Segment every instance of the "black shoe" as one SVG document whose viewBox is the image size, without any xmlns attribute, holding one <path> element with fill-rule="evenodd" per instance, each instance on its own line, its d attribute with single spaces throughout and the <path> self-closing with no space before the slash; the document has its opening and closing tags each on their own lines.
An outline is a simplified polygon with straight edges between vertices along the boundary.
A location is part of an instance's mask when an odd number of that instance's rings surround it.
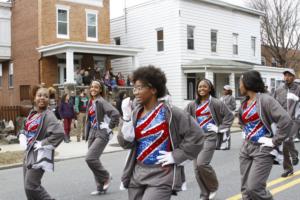
<svg viewBox="0 0 300 200">
<path fill-rule="evenodd" d="M 298 164 L 299 162 L 299 158 L 297 157 L 293 158 L 292 159 L 292 163 L 294 166 Z"/>
<path fill-rule="evenodd" d="M 293 170 L 285 170 L 281 175 L 281 177 L 287 177 L 293 175 Z"/>
</svg>

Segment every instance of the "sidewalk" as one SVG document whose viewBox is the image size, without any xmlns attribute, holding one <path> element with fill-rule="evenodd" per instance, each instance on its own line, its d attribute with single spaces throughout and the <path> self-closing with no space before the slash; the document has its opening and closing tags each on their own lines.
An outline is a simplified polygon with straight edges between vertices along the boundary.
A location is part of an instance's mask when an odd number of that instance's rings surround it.
<svg viewBox="0 0 300 200">
<path fill-rule="evenodd" d="M 72 137 L 70 143 L 66 143 L 62 142 L 56 150 L 57 154 L 55 157 L 56 161 L 59 161 L 68 159 L 84 157 L 86 154 L 88 149 L 87 145 L 88 146 L 86 141 L 82 141 L 78 142 L 76 141 L 76 137 Z M 117 134 L 115 133 L 113 137 L 109 142 L 104 151 L 104 153 L 107 153 L 120 151 L 124 150 L 119 146 L 117 139 Z M 1 150 L 0 153 L 4 152 L 13 151 L 22 151 L 22 150 L 19 144 L 10 144 L 8 145 L 0 145 Z M 0 165 L 0 170 L 3 169 L 7 169 L 9 168 L 21 166 L 21 163 L 17 163 L 9 165 L 1 166 Z M 231 129 L 231 133 L 236 133 L 241 131 L 242 130 L 238 127 L 234 126 Z"/>
<path fill-rule="evenodd" d="M 58 153 L 55 157 L 56 162 L 57 161 L 69 159 L 76 158 L 84 157 L 86 154 L 88 149 L 88 145 L 86 141 L 82 141 L 78 142 L 76 141 L 76 137 L 72 137 L 70 143 L 68 143 L 62 142 L 57 149 L 54 150 Z M 107 153 L 120 151 L 124 150 L 118 145 L 117 138 L 117 134 L 115 133 L 113 137 L 109 142 L 104 151 L 104 153 Z M 22 150 L 19 144 L 11 144 L 7 145 L 0 145 L 1 150 L 0 153 L 10 151 L 22 151 Z M 21 163 L 17 163 L 15 164 L 8 165 L 2 166 L 0 166 L 0 170 L 2 169 L 6 169 L 14 167 L 17 167 L 21 165 Z"/>
</svg>

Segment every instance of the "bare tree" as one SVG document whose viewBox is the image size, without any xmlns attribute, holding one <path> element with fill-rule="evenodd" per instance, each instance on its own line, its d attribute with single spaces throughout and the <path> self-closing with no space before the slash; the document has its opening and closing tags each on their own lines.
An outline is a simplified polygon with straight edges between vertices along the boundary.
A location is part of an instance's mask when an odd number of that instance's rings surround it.
<svg viewBox="0 0 300 200">
<path fill-rule="evenodd" d="M 299 48 L 300 37 L 299 33 L 300 23 L 298 13 L 300 4 L 300 0 L 250 0 L 249 6 L 253 8 L 261 11 L 265 13 L 261 21 L 261 33 L 262 45 L 268 46 L 269 50 L 272 55 L 280 65 L 284 67 L 287 66 L 294 68 L 296 64 L 296 54 Z"/>
</svg>

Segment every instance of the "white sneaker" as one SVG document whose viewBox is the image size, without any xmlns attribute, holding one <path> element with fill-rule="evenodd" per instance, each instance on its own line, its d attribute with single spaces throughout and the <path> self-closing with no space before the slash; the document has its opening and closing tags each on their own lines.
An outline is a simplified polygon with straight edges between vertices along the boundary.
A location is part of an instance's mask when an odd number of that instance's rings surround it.
<svg viewBox="0 0 300 200">
<path fill-rule="evenodd" d="M 90 195 L 94 196 L 102 194 L 101 193 L 101 191 L 97 190 L 92 192 L 91 191 Z"/>
<path fill-rule="evenodd" d="M 112 179 L 112 177 L 110 173 L 109 176 L 108 180 L 104 183 L 103 187 L 103 191 L 107 191 L 107 190 L 110 186 Z"/>
<path fill-rule="evenodd" d="M 295 137 L 293 141 L 296 142 L 300 142 L 300 140 L 297 136 L 296 139 Z"/>
<path fill-rule="evenodd" d="M 209 199 L 210 200 L 215 200 L 217 192 L 218 191 L 213 191 L 215 192 L 210 192 Z"/>
</svg>

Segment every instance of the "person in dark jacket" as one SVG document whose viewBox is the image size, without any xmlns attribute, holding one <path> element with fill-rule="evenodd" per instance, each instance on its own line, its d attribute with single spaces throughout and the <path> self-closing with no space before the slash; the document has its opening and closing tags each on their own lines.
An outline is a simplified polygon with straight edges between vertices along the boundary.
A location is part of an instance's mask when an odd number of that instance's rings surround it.
<svg viewBox="0 0 300 200">
<path fill-rule="evenodd" d="M 145 199 L 150 200 L 169 200 L 172 194 L 182 190 L 184 186 L 185 179 L 183 162 L 187 160 L 191 160 L 195 158 L 202 147 L 203 141 L 203 133 L 192 118 L 182 110 L 163 101 L 158 100 L 166 95 L 166 79 L 165 75 L 160 69 L 153 66 L 139 67 L 133 74 L 133 81 L 134 85 L 133 92 L 136 98 L 137 103 L 132 112 L 132 101 L 128 98 L 124 99 L 122 104 L 123 116 L 123 122 L 122 127 L 118 135 L 119 144 L 126 149 L 131 149 L 125 167 L 122 178 L 122 187 L 128 188 L 128 200 L 140 200 Z"/>
<path fill-rule="evenodd" d="M 25 193 L 28 200 L 49 200 L 53 199 L 44 188 L 41 184 L 41 180 L 45 171 L 54 171 L 54 149 L 62 142 L 64 134 L 63 128 L 58 121 L 53 112 L 48 109 L 49 99 L 49 92 L 47 88 L 43 88 L 39 86 L 33 87 L 34 107 L 26 118 L 24 129 L 19 132 L 20 145 L 25 149 L 25 156 L 23 164 L 24 181 Z"/>
<path fill-rule="evenodd" d="M 88 142 L 88 151 L 86 157 L 86 162 L 89 167 L 93 173 L 96 184 L 96 191 L 92 191 L 91 195 L 98 195 L 104 192 L 106 192 L 110 185 L 111 179 L 111 174 L 105 169 L 100 161 L 100 157 L 102 154 L 109 140 L 112 136 L 112 129 L 119 125 L 119 112 L 108 102 L 104 99 L 105 93 L 105 89 L 104 84 L 97 80 L 93 80 L 90 86 L 90 99 L 88 103 L 87 113 L 86 115 L 85 138 Z"/>
<path fill-rule="evenodd" d="M 59 112 L 61 117 L 63 120 L 65 133 L 65 137 L 64 141 L 67 143 L 71 142 L 70 137 L 71 125 L 72 121 L 75 117 L 75 114 L 73 104 L 70 103 L 69 100 L 70 97 L 69 94 L 64 94 L 62 98 L 61 103 L 59 108 L 60 112 Z"/>
<path fill-rule="evenodd" d="M 250 71 L 242 74 L 240 81 L 240 91 L 241 95 L 247 97 L 242 103 L 238 113 L 239 121 L 242 126 L 245 139 L 240 150 L 240 162 L 241 184 L 242 200 L 272 200 L 273 198 L 270 192 L 266 190 L 266 183 L 272 168 L 274 162 L 280 155 L 279 147 L 285 139 L 289 137 L 289 131 L 292 125 L 292 121 L 288 114 L 276 100 L 268 94 L 265 93 L 264 84 L 259 72 L 255 71 Z"/>
<path fill-rule="evenodd" d="M 216 174 L 210 163 L 212 159 L 214 152 L 216 148 L 217 139 L 221 133 L 222 135 L 228 131 L 233 123 L 234 117 L 232 113 L 224 103 L 216 98 L 215 97 L 215 92 L 214 87 L 210 80 L 206 79 L 198 80 L 196 87 L 197 94 L 197 98 L 194 102 L 189 103 L 185 109 L 190 115 L 194 117 L 199 126 L 204 130 L 205 139 L 203 149 L 199 153 L 197 159 L 194 160 L 194 168 L 197 181 L 201 191 L 200 198 L 203 199 L 215 199 L 218 188 L 218 182 Z"/>
</svg>

